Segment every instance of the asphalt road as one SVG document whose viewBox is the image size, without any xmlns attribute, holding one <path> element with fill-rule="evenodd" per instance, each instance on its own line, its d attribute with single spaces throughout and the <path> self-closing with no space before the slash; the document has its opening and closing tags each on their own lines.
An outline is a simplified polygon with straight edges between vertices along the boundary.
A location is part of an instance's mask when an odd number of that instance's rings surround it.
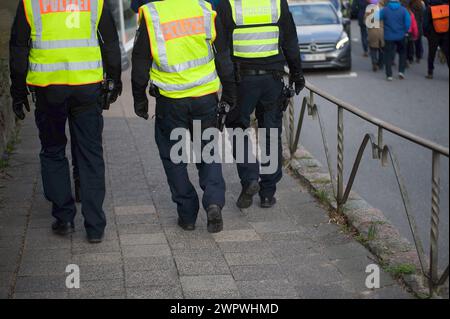
<svg viewBox="0 0 450 319">
<path fill-rule="evenodd" d="M 384 72 L 372 73 L 370 59 L 362 57 L 358 26 L 354 24 L 352 28 L 354 66 L 352 72 L 343 72 L 328 70 L 306 72 L 307 80 L 344 101 L 348 102 L 377 117 L 420 136 L 448 147 L 449 143 L 449 72 L 447 66 L 436 64 L 435 80 L 431 81 L 424 78 L 427 70 L 426 61 L 412 66 L 407 72 L 407 79 L 403 81 L 397 79 L 393 82 L 386 82 Z M 431 204 L 431 152 L 386 132 L 385 143 L 392 146 L 399 160 L 402 174 L 405 180 L 411 203 L 421 237 L 428 252 L 430 232 Z M 382 210 L 385 214 L 400 230 L 406 236 L 411 239 L 411 234 L 392 167 L 382 168 L 380 162 L 372 159 L 370 149 L 363 161 L 355 184 L 354 189 L 372 205 Z M 345 114 L 345 168 L 347 181 L 358 149 L 365 133 L 372 133 L 377 136 L 377 129 L 352 115 Z M 449 245 L 449 160 L 444 158 L 442 162 L 441 182 L 443 186 L 441 201 L 442 208 L 441 219 L 440 257 L 442 266 L 448 265 Z M 324 164 L 326 163 L 318 122 L 308 116 L 300 142 Z M 336 167 L 337 113 L 335 106 L 320 99 L 316 99 L 324 119 L 329 146 L 332 154 L 334 167 Z M 301 101 L 300 97 L 296 102 L 298 117 Z"/>
</svg>

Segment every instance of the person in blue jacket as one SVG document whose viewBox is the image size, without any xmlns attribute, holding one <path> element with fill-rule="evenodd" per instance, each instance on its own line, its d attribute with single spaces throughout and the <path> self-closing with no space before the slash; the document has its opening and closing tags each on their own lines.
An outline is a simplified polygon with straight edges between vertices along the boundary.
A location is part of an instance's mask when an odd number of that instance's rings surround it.
<svg viewBox="0 0 450 319">
<path fill-rule="evenodd" d="M 406 61 L 407 57 L 406 42 L 406 37 L 411 26 L 411 17 L 407 9 L 400 4 L 399 0 L 389 0 L 387 5 L 380 13 L 380 18 L 384 23 L 385 52 L 386 74 L 388 82 L 393 80 L 393 74 L 392 67 L 397 51 L 400 57 L 399 66 L 399 79 L 405 79 Z"/>
</svg>

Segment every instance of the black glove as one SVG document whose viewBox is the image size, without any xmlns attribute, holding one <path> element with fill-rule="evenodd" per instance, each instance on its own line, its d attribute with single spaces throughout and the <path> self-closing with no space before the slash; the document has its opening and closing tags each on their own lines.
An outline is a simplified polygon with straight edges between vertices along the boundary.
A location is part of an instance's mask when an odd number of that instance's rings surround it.
<svg viewBox="0 0 450 319">
<path fill-rule="evenodd" d="M 13 111 L 20 120 L 24 120 L 25 118 L 24 106 L 29 113 L 31 111 L 30 106 L 28 100 L 28 99 L 26 96 L 20 99 L 14 99 L 13 102 L 13 106 L 12 104 Z"/>
<path fill-rule="evenodd" d="M 122 93 L 122 87 L 123 89 L 122 81 L 120 80 L 115 80 L 114 83 L 114 88 L 111 93 L 109 102 L 112 104 L 116 102 L 118 98 Z"/>
<path fill-rule="evenodd" d="M 134 103 L 135 113 L 137 116 L 147 120 L 149 119 L 148 108 L 148 100 L 146 99 L 138 102 L 136 102 Z"/>
<path fill-rule="evenodd" d="M 220 101 L 228 103 L 230 106 L 231 111 L 232 109 L 236 108 L 237 102 L 237 87 L 235 83 L 234 82 L 232 83 L 224 83 L 223 86 L 222 95 Z"/>
<path fill-rule="evenodd" d="M 306 82 L 304 77 L 302 73 L 294 73 L 296 74 L 291 74 L 289 77 L 289 85 L 291 88 L 294 84 L 295 86 L 295 91 L 296 95 L 299 95 L 300 93 L 305 87 Z"/>
<path fill-rule="evenodd" d="M 240 110 L 238 106 L 237 99 L 237 87 L 235 83 L 224 83 L 223 86 L 222 95 L 220 101 L 225 102 L 231 107 L 226 117 L 225 126 L 231 128 L 240 127 L 239 123 L 240 117 Z"/>
</svg>

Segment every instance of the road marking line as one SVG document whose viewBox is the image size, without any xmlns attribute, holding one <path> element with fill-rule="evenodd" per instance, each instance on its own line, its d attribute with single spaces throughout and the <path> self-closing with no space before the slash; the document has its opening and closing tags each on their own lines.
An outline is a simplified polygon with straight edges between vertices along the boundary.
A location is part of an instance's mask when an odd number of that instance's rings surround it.
<svg viewBox="0 0 450 319">
<path fill-rule="evenodd" d="M 327 78 L 330 79 L 348 78 L 357 78 L 358 76 L 359 75 L 355 72 L 351 72 L 353 73 L 343 74 L 331 75 L 327 75 Z"/>
</svg>

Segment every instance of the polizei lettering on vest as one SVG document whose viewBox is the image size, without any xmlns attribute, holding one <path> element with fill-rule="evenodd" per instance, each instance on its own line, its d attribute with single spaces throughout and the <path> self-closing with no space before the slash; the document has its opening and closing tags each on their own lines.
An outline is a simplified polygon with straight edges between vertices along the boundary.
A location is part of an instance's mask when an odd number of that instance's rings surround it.
<svg viewBox="0 0 450 319">
<path fill-rule="evenodd" d="M 244 8 L 243 10 L 244 16 L 262 16 L 271 15 L 271 7 L 252 7 L 250 8 Z"/>
<path fill-rule="evenodd" d="M 195 35 L 202 34 L 206 33 L 205 28 L 205 22 L 204 17 L 197 17 L 195 18 L 191 18 L 180 20 L 173 21 L 162 24 L 162 30 L 164 37 L 166 41 L 183 37 Z"/>
<path fill-rule="evenodd" d="M 85 12 L 90 11 L 91 0 L 40 0 L 40 10 L 41 14 L 45 14 L 63 12 L 69 11 L 74 12 Z"/>
</svg>

